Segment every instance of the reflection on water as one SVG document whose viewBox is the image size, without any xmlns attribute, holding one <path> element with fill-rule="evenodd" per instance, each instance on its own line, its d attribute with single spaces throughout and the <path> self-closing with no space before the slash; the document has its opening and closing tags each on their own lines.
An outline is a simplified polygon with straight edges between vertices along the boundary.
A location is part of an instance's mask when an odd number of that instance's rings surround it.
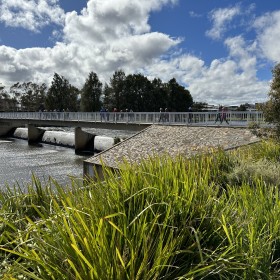
<svg viewBox="0 0 280 280">
<path fill-rule="evenodd" d="M 32 173 L 43 180 L 48 179 L 50 175 L 59 182 L 62 183 L 66 183 L 70 182 L 70 176 L 82 178 L 83 170 L 83 161 L 87 157 L 75 155 L 74 149 L 72 149 L 44 144 L 40 146 L 29 146 L 26 140 L 12 139 L 0 139 L 0 188 L 4 187 L 6 183 L 10 186 L 18 182 L 22 186 L 31 181 Z"/>
</svg>

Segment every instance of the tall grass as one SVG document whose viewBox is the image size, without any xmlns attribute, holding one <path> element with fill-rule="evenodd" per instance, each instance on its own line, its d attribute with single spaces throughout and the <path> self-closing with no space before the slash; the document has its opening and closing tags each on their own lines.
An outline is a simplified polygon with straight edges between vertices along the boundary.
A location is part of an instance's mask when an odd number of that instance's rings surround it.
<svg viewBox="0 0 280 280">
<path fill-rule="evenodd" d="M 0 194 L 0 232 L 0 278 L 5 279 L 117 279 L 279 279 L 280 235 L 280 210 L 279 185 L 266 182 L 256 171 L 250 179 L 244 176 L 239 180 L 233 180 L 232 175 L 246 159 L 252 158 L 256 162 L 265 159 L 278 165 L 277 153 L 280 149 L 276 143 L 263 143 L 230 153 L 221 151 L 208 155 L 187 159 L 181 156 L 174 159 L 169 157 L 153 158 L 142 162 L 140 166 L 125 165 L 117 178 L 108 168 L 104 181 L 87 181 L 81 189 L 74 180 L 71 186 L 63 187 L 50 180 L 50 185 L 44 186 L 34 177 L 33 182 L 26 193 L 13 189 L 8 189 Z"/>
</svg>

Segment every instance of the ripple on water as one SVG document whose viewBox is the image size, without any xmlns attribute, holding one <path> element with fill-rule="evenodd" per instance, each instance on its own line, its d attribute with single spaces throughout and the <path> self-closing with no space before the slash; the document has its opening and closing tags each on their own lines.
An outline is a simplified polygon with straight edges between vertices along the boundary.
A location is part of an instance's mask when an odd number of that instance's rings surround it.
<svg viewBox="0 0 280 280">
<path fill-rule="evenodd" d="M 4 188 L 5 184 L 12 185 L 17 182 L 21 185 L 26 185 L 26 183 L 30 182 L 32 174 L 43 180 L 47 180 L 50 176 L 60 183 L 69 183 L 71 175 L 72 176 L 81 178 L 83 174 L 83 161 L 87 157 L 75 155 L 74 149 L 72 149 L 44 144 L 41 147 L 37 146 L 29 146 L 25 140 L 13 139 L 1 140 L 0 145 L 0 188 Z"/>
</svg>

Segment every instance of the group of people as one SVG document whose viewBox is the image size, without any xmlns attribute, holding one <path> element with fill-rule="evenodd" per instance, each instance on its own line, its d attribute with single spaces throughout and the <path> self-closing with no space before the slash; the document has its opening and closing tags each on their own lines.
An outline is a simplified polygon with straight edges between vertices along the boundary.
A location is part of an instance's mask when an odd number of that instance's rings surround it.
<svg viewBox="0 0 280 280">
<path fill-rule="evenodd" d="M 159 112 L 160 114 L 158 122 L 168 122 L 169 120 L 169 115 L 168 110 L 166 107 L 164 111 L 163 108 L 160 108 Z M 190 106 L 188 109 L 189 114 L 188 115 L 188 122 L 191 123 L 193 118 L 192 108 Z M 176 117 L 178 116 L 175 116 L 175 120 L 176 122 Z"/>
<path fill-rule="evenodd" d="M 134 118 L 134 114 L 133 110 L 129 110 L 127 109 L 118 111 L 115 107 L 112 111 L 113 121 L 124 120 L 128 121 L 132 121 Z M 227 119 L 227 111 L 226 107 L 222 106 L 219 106 L 218 112 L 216 116 L 215 123 L 216 124 L 219 120 L 221 124 L 225 121 L 228 125 L 229 123 Z M 159 117 L 158 122 L 169 122 L 169 113 L 167 108 L 163 109 L 164 108 L 160 108 L 159 113 Z M 102 107 L 100 111 L 100 116 L 101 122 L 105 120 L 105 122 L 110 120 L 110 115 L 108 110 L 103 107 Z M 194 116 L 193 112 L 192 107 L 189 107 L 187 111 L 188 111 L 188 122 L 191 123 L 193 122 L 193 118 Z M 176 121 L 176 117 L 175 115 L 175 119 Z"/>
<path fill-rule="evenodd" d="M 229 123 L 227 119 L 227 108 L 223 106 L 219 106 L 218 112 L 215 121 L 215 125 L 219 120 L 221 124 L 225 121 L 228 125 Z M 160 114 L 158 122 L 168 122 L 169 120 L 169 115 L 168 110 L 166 107 L 164 111 L 163 108 L 160 108 L 159 112 Z M 193 122 L 193 112 L 192 107 L 189 107 L 187 111 L 188 111 L 188 122 L 191 123 Z"/>
<path fill-rule="evenodd" d="M 169 121 L 169 117 L 168 110 L 166 107 L 164 111 L 163 108 L 160 108 L 160 111 L 159 122 L 167 122 Z"/>
<path fill-rule="evenodd" d="M 227 119 L 227 111 L 225 107 L 223 106 L 219 106 L 219 110 L 216 117 L 215 121 L 215 125 L 219 120 L 222 125 L 223 121 L 225 121 L 228 125 L 229 123 Z"/>
<path fill-rule="evenodd" d="M 127 119 L 125 120 L 130 121 L 134 118 L 134 114 L 132 109 L 128 110 L 128 109 L 118 111 L 117 107 L 112 110 L 113 121 L 117 121 L 120 119 L 122 120 Z M 106 121 L 110 121 L 110 115 L 109 110 L 103 107 L 101 107 L 100 112 L 100 117 L 102 123 L 103 119 L 106 123 Z"/>
</svg>

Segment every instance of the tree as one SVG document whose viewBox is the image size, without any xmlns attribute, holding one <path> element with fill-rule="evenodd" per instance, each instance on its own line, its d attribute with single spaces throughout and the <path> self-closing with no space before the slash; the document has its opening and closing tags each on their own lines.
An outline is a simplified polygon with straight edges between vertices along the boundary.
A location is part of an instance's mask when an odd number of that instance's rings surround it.
<svg viewBox="0 0 280 280">
<path fill-rule="evenodd" d="M 248 106 L 247 108 L 246 104 L 242 104 L 236 108 L 236 111 L 247 111 Z"/>
<path fill-rule="evenodd" d="M 201 112 L 205 109 L 206 109 L 208 104 L 204 102 L 194 102 L 191 107 L 192 107 L 192 111 L 195 112 Z"/>
<path fill-rule="evenodd" d="M 155 78 L 152 80 L 152 84 L 151 101 L 153 105 L 153 109 L 152 107 L 151 111 L 159 111 L 160 108 L 166 108 L 168 105 L 168 89 L 167 84 L 162 82 L 161 79 L 157 78 Z"/>
<path fill-rule="evenodd" d="M 15 111 L 17 111 L 19 108 L 21 91 L 20 84 L 18 81 L 17 83 L 16 83 L 10 87 L 10 95 L 12 96 L 11 101 L 12 99 L 13 108 L 11 108 Z"/>
<path fill-rule="evenodd" d="M 183 112 L 187 111 L 187 110 L 193 103 L 193 99 L 189 91 L 187 90 L 182 86 L 178 84 L 175 78 L 174 78 L 169 81 L 167 85 L 168 89 L 168 99 L 167 106 L 168 110 L 172 111 Z"/>
<path fill-rule="evenodd" d="M 147 111 L 151 111 L 154 106 L 154 104 L 152 104 L 152 100 L 151 96 L 152 92 L 152 85 L 150 81 L 146 77 L 141 74 L 132 74 L 127 76 L 124 82 L 123 95 L 122 94 L 123 100 L 122 104 L 122 109 L 131 109 L 134 111 L 142 112 Z"/>
<path fill-rule="evenodd" d="M 43 110 L 44 108 L 45 101 L 46 97 L 46 93 L 47 89 L 46 84 L 42 83 L 44 84 L 39 85 L 35 83 L 29 82 L 28 83 L 24 83 L 20 85 L 20 87 L 22 91 L 20 100 L 21 102 L 21 109 L 27 111 L 36 111 Z"/>
<path fill-rule="evenodd" d="M 66 78 L 55 73 L 53 79 L 51 86 L 48 91 L 47 93 L 46 102 L 46 106 L 47 110 L 56 110 L 61 111 L 65 110 L 76 111 L 78 106 L 78 97 L 79 91 L 76 87 L 72 86 Z"/>
<path fill-rule="evenodd" d="M 110 86 L 112 90 L 112 95 L 113 99 L 112 102 L 117 109 L 118 109 L 121 107 L 123 107 L 123 103 L 125 102 L 124 93 L 123 95 L 124 82 L 126 78 L 126 76 L 123 70 L 117 70 L 113 75 L 113 76 L 110 80 Z"/>
<path fill-rule="evenodd" d="M 102 83 L 100 82 L 98 77 L 96 73 L 92 72 L 90 72 L 81 92 L 81 111 L 88 112 L 94 111 L 98 111 L 99 110 L 101 106 L 101 102 L 100 98 L 102 93 Z"/>
<path fill-rule="evenodd" d="M 265 120 L 268 122 L 276 125 L 277 136 L 280 137 L 280 63 L 279 63 L 273 68 L 272 73 L 273 77 L 272 82 L 270 86 L 270 90 L 268 94 L 269 98 L 268 102 L 265 104 L 264 108 L 264 112 Z"/>
<path fill-rule="evenodd" d="M 113 90 L 106 82 L 103 91 L 103 104 L 104 108 L 110 110 L 110 111 L 115 107 L 114 94 Z"/>
<path fill-rule="evenodd" d="M 10 96 L 5 89 L 5 86 L 0 85 L 0 111 L 9 111 L 13 109 L 14 105 L 13 106 L 13 101 Z"/>
</svg>

